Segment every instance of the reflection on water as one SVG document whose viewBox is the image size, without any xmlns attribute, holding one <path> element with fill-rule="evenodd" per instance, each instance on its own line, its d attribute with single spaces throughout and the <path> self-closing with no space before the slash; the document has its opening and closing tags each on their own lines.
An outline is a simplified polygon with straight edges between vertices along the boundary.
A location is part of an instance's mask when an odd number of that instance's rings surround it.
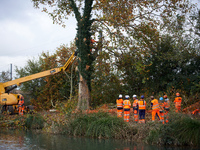
<svg viewBox="0 0 200 150">
<path fill-rule="evenodd" d="M 41 134 L 29 131 L 25 132 L 25 131 L 14 130 L 4 131 L 0 130 L 0 150 L 53 150 L 153 150 L 157 149 L 162 150 L 188 150 L 188 148 L 160 147 L 153 146 L 147 145 L 143 145 L 120 140 L 112 140 L 110 139 L 104 140 L 85 138 L 79 138 L 69 137 L 65 135 L 42 134 Z"/>
</svg>

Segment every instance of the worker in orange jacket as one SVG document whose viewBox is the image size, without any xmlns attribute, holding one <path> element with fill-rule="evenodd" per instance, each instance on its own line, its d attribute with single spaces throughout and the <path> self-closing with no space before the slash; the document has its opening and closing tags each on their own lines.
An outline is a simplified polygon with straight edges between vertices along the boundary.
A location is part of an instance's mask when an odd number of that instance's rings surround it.
<svg viewBox="0 0 200 150">
<path fill-rule="evenodd" d="M 170 102 L 167 96 L 168 95 L 164 95 L 164 107 L 163 105 L 165 113 L 164 116 L 166 124 L 167 123 L 169 122 L 168 118 L 169 120 L 169 112 L 170 106 Z"/>
<path fill-rule="evenodd" d="M 19 115 L 23 115 L 24 111 L 24 97 L 22 96 L 18 103 L 19 113 Z"/>
<path fill-rule="evenodd" d="M 181 106 L 182 98 L 181 98 L 179 93 L 176 93 L 176 97 L 174 101 L 175 105 L 175 110 L 176 112 L 180 112 L 181 108 Z"/>
<path fill-rule="evenodd" d="M 116 101 L 117 105 L 117 117 L 122 117 L 123 109 L 123 101 L 121 93 Z"/>
<path fill-rule="evenodd" d="M 139 123 L 145 123 L 145 115 L 146 105 L 146 101 L 144 99 L 144 95 L 142 95 L 140 100 L 138 101 L 139 111 Z"/>
<path fill-rule="evenodd" d="M 152 114 L 152 120 L 154 123 L 156 114 L 158 115 L 159 119 L 161 119 L 160 113 L 159 110 L 160 112 L 160 107 L 157 99 L 154 99 L 154 96 L 151 96 L 151 100 Z"/>
<path fill-rule="evenodd" d="M 134 99 L 133 105 L 134 119 L 135 122 L 138 122 L 138 102 L 137 95 L 133 95 L 133 101 Z"/>
<path fill-rule="evenodd" d="M 164 110 L 164 106 L 163 97 L 160 97 L 159 100 L 160 100 L 159 104 L 160 110 L 159 108 L 160 116 L 160 120 L 163 125 L 165 123 L 164 118 L 165 111 Z"/>
<path fill-rule="evenodd" d="M 129 100 L 129 95 L 125 95 L 125 100 L 123 101 L 124 115 L 124 120 L 125 122 L 129 122 L 130 114 L 130 110 L 131 104 Z"/>
</svg>

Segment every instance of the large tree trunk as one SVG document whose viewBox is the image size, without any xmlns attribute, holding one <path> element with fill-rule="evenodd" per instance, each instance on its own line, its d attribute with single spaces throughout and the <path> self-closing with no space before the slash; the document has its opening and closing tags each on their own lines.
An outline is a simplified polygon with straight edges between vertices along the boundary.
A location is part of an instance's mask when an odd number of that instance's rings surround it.
<svg viewBox="0 0 200 150">
<path fill-rule="evenodd" d="M 87 84 L 87 81 L 79 74 L 80 79 L 79 84 L 79 91 L 78 100 L 78 104 L 77 109 L 80 110 L 84 110 L 89 109 L 90 97 L 90 91 Z"/>
<path fill-rule="evenodd" d="M 91 13 L 92 9 L 92 5 L 94 0 L 85 0 L 85 4 L 84 11 L 82 15 L 81 14 L 78 10 L 78 8 L 74 0 L 70 0 L 71 3 L 70 4 L 74 11 L 77 22 L 78 28 L 77 27 L 76 43 L 78 54 L 79 60 L 78 58 L 79 83 L 79 91 L 78 104 L 77 108 L 78 110 L 82 110 L 89 109 L 90 101 L 91 81 L 91 75 L 93 72 L 93 68 L 92 64 L 95 59 L 94 58 L 90 50 L 91 48 L 90 44 L 91 38 L 91 26 L 94 20 L 92 18 Z"/>
</svg>

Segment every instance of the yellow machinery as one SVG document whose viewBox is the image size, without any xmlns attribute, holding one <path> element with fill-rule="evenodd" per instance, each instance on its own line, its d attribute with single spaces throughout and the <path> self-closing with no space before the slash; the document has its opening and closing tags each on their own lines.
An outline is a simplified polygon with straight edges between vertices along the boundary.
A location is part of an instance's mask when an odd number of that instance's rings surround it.
<svg viewBox="0 0 200 150">
<path fill-rule="evenodd" d="M 63 67 L 58 68 L 54 68 L 46 71 L 40 72 L 35 74 L 20 78 L 10 81 L 4 83 L 0 83 L 0 104 L 2 108 L 1 107 L 1 112 L 6 111 L 12 114 L 15 112 L 17 112 L 18 107 L 18 103 L 22 95 L 20 94 L 16 94 L 8 93 L 12 90 L 18 86 L 20 86 L 20 84 L 28 81 L 43 77 L 56 74 L 62 71 L 66 71 L 71 65 L 75 59 L 78 53 L 74 52 L 73 53 L 67 61 Z M 27 106 L 27 111 L 32 110 L 33 108 L 33 106 Z M 8 89 L 6 89 L 10 86 L 14 86 L 12 88 Z"/>
</svg>

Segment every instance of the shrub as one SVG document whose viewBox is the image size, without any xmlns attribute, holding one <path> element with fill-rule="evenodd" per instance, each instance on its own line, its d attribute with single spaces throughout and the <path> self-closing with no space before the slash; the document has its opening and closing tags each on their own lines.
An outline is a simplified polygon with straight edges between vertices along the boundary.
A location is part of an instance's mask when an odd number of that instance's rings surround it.
<svg viewBox="0 0 200 150">
<path fill-rule="evenodd" d="M 44 122 L 45 122 L 43 117 L 41 115 L 37 114 L 32 115 L 31 113 L 31 115 L 27 115 L 27 117 L 25 121 L 25 127 L 28 129 L 42 129 L 44 126 Z"/>
<path fill-rule="evenodd" d="M 137 130 L 133 127 L 131 127 L 120 118 L 115 117 L 111 116 L 107 113 L 103 112 L 100 112 L 96 113 L 87 115 L 83 115 L 76 118 L 72 121 L 70 122 L 69 127 L 69 134 L 76 136 L 85 136 L 89 137 L 106 138 L 130 138 L 137 133 Z"/>
<path fill-rule="evenodd" d="M 147 142 L 151 144 L 170 145 L 192 146 L 199 146 L 200 144 L 200 121 L 195 119 L 193 119 L 186 115 L 174 113 L 171 113 L 170 118 L 171 118 L 169 123 L 164 125 L 161 125 L 159 128 L 150 130 L 149 133 L 148 137 L 146 138 Z M 173 118 L 172 116 L 173 114 Z"/>
</svg>

